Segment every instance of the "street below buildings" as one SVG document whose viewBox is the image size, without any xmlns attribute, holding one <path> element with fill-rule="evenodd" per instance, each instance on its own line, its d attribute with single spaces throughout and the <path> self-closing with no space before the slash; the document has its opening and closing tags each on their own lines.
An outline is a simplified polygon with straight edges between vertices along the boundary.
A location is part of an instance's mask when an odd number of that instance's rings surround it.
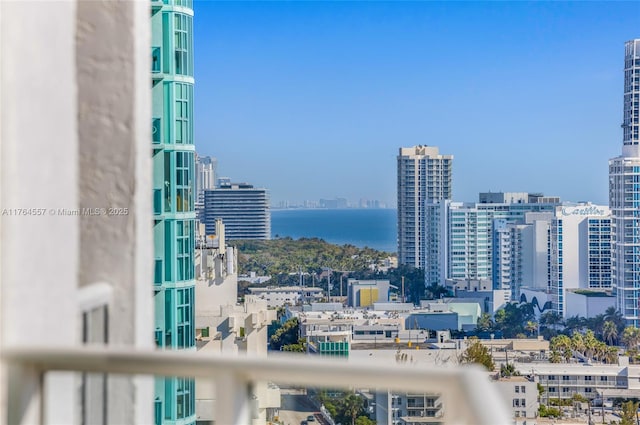
<svg viewBox="0 0 640 425">
<path fill-rule="evenodd" d="M 281 407 L 279 413 L 280 421 L 285 425 L 300 425 L 302 421 L 306 421 L 307 417 L 318 411 L 306 395 L 306 390 L 294 388 L 281 388 Z"/>
</svg>

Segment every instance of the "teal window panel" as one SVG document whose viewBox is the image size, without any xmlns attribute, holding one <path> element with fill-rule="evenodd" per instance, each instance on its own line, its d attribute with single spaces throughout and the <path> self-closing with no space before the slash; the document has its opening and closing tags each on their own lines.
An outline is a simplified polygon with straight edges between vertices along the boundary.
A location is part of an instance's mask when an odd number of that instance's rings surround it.
<svg viewBox="0 0 640 425">
<path fill-rule="evenodd" d="M 164 257 L 165 261 L 165 281 L 171 282 L 175 281 L 173 270 L 173 263 L 172 259 L 174 258 L 174 235 L 173 222 L 169 220 L 165 220 L 164 245 L 164 249 L 165 253 Z"/>
<path fill-rule="evenodd" d="M 192 56 L 193 52 L 193 28 L 192 17 L 188 15 L 180 13 L 174 13 L 174 35 L 173 39 L 174 51 L 174 68 L 176 74 L 181 75 L 193 76 L 193 60 Z"/>
<path fill-rule="evenodd" d="M 175 207 L 173 206 L 171 201 L 173 197 L 174 188 L 172 176 L 171 174 L 172 164 L 171 152 L 164 152 L 164 188 L 163 186 L 164 194 L 164 212 L 173 212 Z"/>
<path fill-rule="evenodd" d="M 176 165 L 175 169 L 176 193 L 176 203 L 178 212 L 191 212 L 195 209 L 193 192 L 194 182 L 194 154 L 191 152 L 176 152 Z"/>
<path fill-rule="evenodd" d="M 160 257 L 155 259 L 154 272 L 154 284 L 157 285 L 161 285 L 163 282 L 162 276 L 163 272 L 163 261 Z"/>
<path fill-rule="evenodd" d="M 162 17 L 162 38 L 163 42 L 162 45 L 164 54 L 161 55 L 163 72 L 167 74 L 171 72 L 171 55 L 166 53 L 169 51 L 171 43 L 170 17 L 171 13 L 165 12 Z"/>
<path fill-rule="evenodd" d="M 188 281 L 194 279 L 194 262 L 195 240 L 195 224 L 193 220 L 175 220 L 176 238 L 175 237 L 176 250 L 176 270 L 177 272 L 176 281 Z"/>
<path fill-rule="evenodd" d="M 153 144 L 159 144 L 162 142 L 162 138 L 161 123 L 162 122 L 161 118 L 152 118 L 152 140 Z"/>
<path fill-rule="evenodd" d="M 152 73 L 160 73 L 162 69 L 162 63 L 161 58 L 162 56 L 161 51 L 161 47 L 155 46 L 151 48 L 151 69 Z"/>
<path fill-rule="evenodd" d="M 193 85 L 188 83 L 172 83 L 173 87 L 173 106 L 172 110 L 174 118 L 174 143 L 179 144 L 193 144 Z"/>
<path fill-rule="evenodd" d="M 156 396 L 154 404 L 154 421 L 155 425 L 162 425 L 162 404 L 163 404 L 160 398 Z"/>
<path fill-rule="evenodd" d="M 154 215 L 158 215 L 162 214 L 163 207 L 162 190 L 163 189 L 154 189 L 153 194 L 153 205 Z"/>
</svg>

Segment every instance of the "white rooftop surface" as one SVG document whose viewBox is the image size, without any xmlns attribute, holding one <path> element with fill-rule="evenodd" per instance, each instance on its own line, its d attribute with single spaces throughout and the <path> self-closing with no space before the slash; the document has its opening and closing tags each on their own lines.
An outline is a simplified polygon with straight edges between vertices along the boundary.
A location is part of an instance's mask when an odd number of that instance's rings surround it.
<svg viewBox="0 0 640 425">
<path fill-rule="evenodd" d="M 591 364 L 580 363 L 576 364 L 560 363 L 515 363 L 516 369 L 523 374 L 529 374 L 533 371 L 537 374 L 549 374 L 562 375 L 560 374 L 576 375 L 580 374 L 587 375 L 605 375 L 640 376 L 640 365 L 623 366 L 619 365 Z"/>
<path fill-rule="evenodd" d="M 456 350 L 429 350 L 421 349 L 417 350 L 413 348 L 404 348 L 399 350 L 391 349 L 368 349 L 360 350 L 352 348 L 349 353 L 348 362 L 360 362 L 366 359 L 374 359 L 379 361 L 396 363 L 396 357 L 397 353 L 406 354 L 407 360 L 401 363 L 412 364 L 418 364 L 444 366 L 454 366 L 458 364 L 458 358 L 462 351 Z"/>
<path fill-rule="evenodd" d="M 287 286 L 287 287 L 251 287 L 247 288 L 252 292 L 300 292 L 304 291 L 315 292 L 323 292 L 322 288 L 314 287 Z"/>
</svg>

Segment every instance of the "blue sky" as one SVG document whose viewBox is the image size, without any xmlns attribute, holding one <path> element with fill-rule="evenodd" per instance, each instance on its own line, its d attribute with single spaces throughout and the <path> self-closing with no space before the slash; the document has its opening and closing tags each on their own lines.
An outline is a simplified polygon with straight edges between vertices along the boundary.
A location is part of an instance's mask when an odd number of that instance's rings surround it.
<svg viewBox="0 0 640 425">
<path fill-rule="evenodd" d="M 239 2 L 195 1 L 195 127 L 197 152 L 218 157 L 219 174 L 269 189 L 272 201 L 344 197 L 355 201 L 364 198 L 396 202 L 396 157 L 399 147 L 425 144 L 439 146 L 442 153 L 454 154 L 454 200 L 474 201 L 480 191 L 539 191 L 568 200 L 607 203 L 607 160 L 620 154 L 621 138 L 624 41 L 640 37 L 640 2 Z"/>
</svg>

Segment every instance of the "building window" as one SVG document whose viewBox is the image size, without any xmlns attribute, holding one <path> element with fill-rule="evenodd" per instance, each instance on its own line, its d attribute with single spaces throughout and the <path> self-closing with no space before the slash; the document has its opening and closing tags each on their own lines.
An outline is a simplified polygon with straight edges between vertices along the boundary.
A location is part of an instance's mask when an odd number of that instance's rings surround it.
<svg viewBox="0 0 640 425">
<path fill-rule="evenodd" d="M 181 83 L 174 83 L 174 111 L 175 121 L 174 136 L 176 144 L 193 144 L 192 132 L 193 92 L 193 87 L 191 84 Z"/>
<path fill-rule="evenodd" d="M 171 201 L 172 195 L 172 189 L 171 166 L 171 152 L 165 152 L 164 155 L 164 212 L 172 212 L 172 205 Z"/>
<path fill-rule="evenodd" d="M 194 228 L 194 224 L 192 220 L 175 220 L 176 230 L 176 251 L 177 273 L 176 280 L 181 281 L 192 280 L 194 277 L 194 258 L 193 260 L 195 245 Z"/>
<path fill-rule="evenodd" d="M 192 17 L 185 14 L 176 13 L 174 17 L 174 41 L 175 63 L 175 73 L 182 75 L 193 75 L 191 54 L 192 50 L 192 36 L 193 32 L 192 21 Z"/>
<path fill-rule="evenodd" d="M 193 168 L 194 160 L 192 152 L 176 152 L 176 165 L 175 169 L 176 181 L 176 212 L 189 212 L 195 210 L 194 201 L 192 188 L 194 179 L 193 176 Z"/>
<path fill-rule="evenodd" d="M 525 392 L 526 387 L 525 386 L 521 386 L 521 393 L 525 393 L 526 391 Z"/>
<path fill-rule="evenodd" d="M 520 391 L 519 392 L 520 387 L 516 385 L 515 388 L 515 393 L 519 393 Z"/>
<path fill-rule="evenodd" d="M 180 419 L 188 417 L 194 414 L 195 408 L 194 390 L 195 382 L 193 379 L 177 378 L 177 401 L 176 405 L 177 409 L 177 418 Z"/>
<path fill-rule="evenodd" d="M 176 304 L 177 314 L 177 345 L 179 348 L 192 347 L 195 343 L 194 326 L 193 297 L 194 288 L 177 289 L 177 300 Z"/>
</svg>

